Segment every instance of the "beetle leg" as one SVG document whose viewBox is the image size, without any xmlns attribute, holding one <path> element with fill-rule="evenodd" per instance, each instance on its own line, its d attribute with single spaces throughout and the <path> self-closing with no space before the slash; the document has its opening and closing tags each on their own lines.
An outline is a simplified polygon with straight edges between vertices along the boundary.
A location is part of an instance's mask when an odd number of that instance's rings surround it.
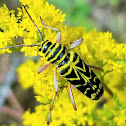
<svg viewBox="0 0 126 126">
<path fill-rule="evenodd" d="M 52 112 L 54 102 L 58 92 L 58 83 L 56 75 L 57 67 L 56 68 L 54 72 L 54 85 L 55 91 L 55 95 L 52 101 L 52 103 L 50 107 L 50 111 L 48 117 L 47 122 L 48 126 L 50 121 L 51 115 L 51 110 Z"/>
<path fill-rule="evenodd" d="M 57 75 L 56 76 L 57 70 L 57 66 L 54 72 L 54 85 L 55 93 L 58 93 L 58 86 Z"/>
<path fill-rule="evenodd" d="M 25 6 L 23 5 L 22 5 L 24 8 L 29 17 L 33 23 L 36 29 L 38 30 L 39 34 L 39 35 L 42 41 L 42 34 L 37 26 L 31 16 L 28 12 Z"/>
<path fill-rule="evenodd" d="M 44 65 L 39 68 L 37 72 L 39 74 L 45 70 L 51 63 L 48 63 Z"/>
<path fill-rule="evenodd" d="M 87 66 L 93 68 L 93 70 L 101 70 L 101 68 L 97 66 L 91 65 L 89 65 Z"/>
<path fill-rule="evenodd" d="M 83 40 L 83 38 L 80 38 L 80 39 L 70 42 L 73 43 L 68 49 L 69 50 L 79 45 L 80 45 Z"/>
<path fill-rule="evenodd" d="M 71 87 L 72 89 L 72 86 L 69 82 L 69 90 L 68 92 L 68 87 L 66 87 L 68 93 L 72 102 L 73 107 L 76 112 L 77 109 L 73 95 L 72 91 Z"/>
<path fill-rule="evenodd" d="M 42 25 L 44 25 L 44 27 L 49 28 L 53 30 L 55 30 L 59 33 L 57 33 L 57 37 L 56 41 L 57 43 L 61 43 L 61 34 L 60 30 L 46 25 L 45 24 L 40 15 L 39 14 Z"/>
<path fill-rule="evenodd" d="M 49 125 L 51 117 L 51 112 L 53 108 L 53 106 L 57 93 L 55 91 L 55 95 L 52 101 L 52 103 L 50 107 L 50 111 L 47 119 L 47 125 Z"/>
</svg>

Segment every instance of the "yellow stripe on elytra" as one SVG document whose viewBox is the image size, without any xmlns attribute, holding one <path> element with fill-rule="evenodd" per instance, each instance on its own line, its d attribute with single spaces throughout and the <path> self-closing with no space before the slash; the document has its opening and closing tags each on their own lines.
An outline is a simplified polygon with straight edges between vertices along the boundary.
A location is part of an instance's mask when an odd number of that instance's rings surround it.
<svg viewBox="0 0 126 126">
<path fill-rule="evenodd" d="M 81 73 L 79 74 L 83 77 L 81 78 L 84 78 L 85 82 L 90 82 L 91 84 L 92 89 L 95 90 L 97 87 L 97 85 L 92 84 L 89 79 L 90 79 L 90 78 Z"/>
<path fill-rule="evenodd" d="M 51 52 L 47 55 L 47 59 L 48 57 L 49 59 L 52 54 L 56 49 L 59 45 L 59 43 L 55 43 L 57 44 L 52 48 Z M 58 54 L 60 51 L 57 53 Z M 55 58 L 57 55 L 54 57 Z M 54 45 L 53 43 L 52 45 Z M 50 61 L 51 63 L 51 60 Z"/>
<path fill-rule="evenodd" d="M 89 80 L 90 78 L 86 76 L 82 73 L 80 72 L 81 77 L 86 81 L 84 82 L 89 82 Z"/>
<path fill-rule="evenodd" d="M 95 90 L 97 87 L 97 85 L 93 85 L 92 89 Z"/>
<path fill-rule="evenodd" d="M 63 75 L 62 76 L 64 77 L 70 74 L 74 68 L 74 71 L 77 77 L 75 78 L 67 78 L 67 80 L 80 80 L 80 78 L 75 68 L 74 67 L 73 63 L 74 53 L 72 53 L 74 52 L 70 53 L 70 58 L 69 62 L 61 67 L 60 66 L 60 71 L 63 71 L 61 70 L 68 68 L 66 67 L 70 66 L 70 69 Z M 78 59 L 78 61 L 79 61 L 79 60 Z"/>
<path fill-rule="evenodd" d="M 62 70 L 67 68 L 67 67 L 72 65 L 73 58 L 74 54 L 73 56 L 73 53 L 70 53 L 70 59 L 67 64 L 64 64 L 64 65 L 60 67 L 60 71 L 62 71 Z M 66 54 L 67 54 L 67 53 L 66 52 Z M 73 67 L 74 66 L 72 66 L 72 67 Z"/>
<path fill-rule="evenodd" d="M 95 82 L 96 82 L 97 76 L 95 76 L 93 80 Z"/>
<path fill-rule="evenodd" d="M 82 84 L 78 84 L 73 86 L 77 87 L 75 88 L 80 87 L 82 86 Z"/>
<path fill-rule="evenodd" d="M 94 94 L 91 94 L 91 99 L 94 99 L 96 97 L 96 93 L 92 93 Z"/>
<path fill-rule="evenodd" d="M 77 77 L 75 78 L 66 78 L 69 80 L 80 80 L 80 78 L 76 70 L 74 68 L 74 71 Z"/>
<path fill-rule="evenodd" d="M 88 84 L 86 83 L 84 84 L 82 85 L 85 86 Z"/>
<path fill-rule="evenodd" d="M 70 60 L 72 64 L 71 65 L 73 64 L 74 53 L 72 51 L 70 54 Z"/>
<path fill-rule="evenodd" d="M 84 94 L 87 94 L 87 91 L 91 89 L 90 88 L 86 88 L 86 91 L 85 89 Z"/>
<path fill-rule="evenodd" d="M 70 69 L 63 75 L 61 76 L 65 77 L 71 73 L 72 71 L 72 67 L 70 65 Z M 67 77 L 67 79 L 68 79 L 68 78 Z"/>
<path fill-rule="evenodd" d="M 77 66 L 75 66 L 76 69 L 86 72 L 85 65 L 82 61 L 83 67 L 84 68 L 81 68 Z M 75 65 L 76 65 L 76 64 L 75 63 Z"/>
<path fill-rule="evenodd" d="M 77 58 L 75 62 L 73 62 L 74 67 L 78 62 L 79 64 L 79 56 L 77 56 Z M 74 54 L 73 52 L 72 54 Z M 72 58 L 72 60 L 73 60 L 73 59 Z"/>
<path fill-rule="evenodd" d="M 70 66 L 70 65 L 69 61 L 67 64 L 65 64 L 58 69 L 61 71 L 63 71 L 61 70 L 68 68 L 66 67 Z"/>
<path fill-rule="evenodd" d="M 96 94 L 99 94 L 100 90 L 101 89 L 97 89 Z"/>
</svg>

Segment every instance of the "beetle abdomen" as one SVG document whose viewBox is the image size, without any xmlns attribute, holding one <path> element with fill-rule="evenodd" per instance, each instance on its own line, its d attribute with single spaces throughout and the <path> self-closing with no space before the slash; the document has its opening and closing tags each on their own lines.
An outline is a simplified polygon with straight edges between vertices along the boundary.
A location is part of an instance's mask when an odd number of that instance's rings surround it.
<svg viewBox="0 0 126 126">
<path fill-rule="evenodd" d="M 72 84 L 80 91 L 88 97 L 92 99 L 92 100 L 96 100 L 100 98 L 102 96 L 103 92 L 103 88 L 100 81 L 96 75 L 94 73 L 85 63 L 78 55 L 79 54 L 75 53 L 72 52 L 67 54 L 71 55 L 69 57 L 69 61 L 65 64 L 61 66 L 59 66 L 59 72 L 61 75 L 62 76 L 68 81 Z"/>
</svg>

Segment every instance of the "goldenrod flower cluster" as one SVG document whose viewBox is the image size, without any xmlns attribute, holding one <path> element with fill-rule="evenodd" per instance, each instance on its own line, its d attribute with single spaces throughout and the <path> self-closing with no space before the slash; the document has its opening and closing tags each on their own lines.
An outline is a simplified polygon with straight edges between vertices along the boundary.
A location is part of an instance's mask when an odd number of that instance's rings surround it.
<svg viewBox="0 0 126 126">
<path fill-rule="evenodd" d="M 43 39 L 55 42 L 57 34 L 56 31 L 48 29 L 43 27 L 40 20 L 39 15 L 41 16 L 46 25 L 57 28 L 61 31 L 62 37 L 61 43 L 67 47 L 70 47 L 70 42 L 78 39 L 82 37 L 84 40 L 81 45 L 71 50 L 78 53 L 83 60 L 89 65 L 94 65 L 98 66 L 103 70 L 99 71 L 95 71 L 96 75 L 100 78 L 101 82 L 105 84 L 113 92 L 114 96 L 113 98 L 105 89 L 105 92 L 100 100 L 96 101 L 91 100 L 81 93 L 76 89 L 73 89 L 73 92 L 77 107 L 77 111 L 73 111 L 72 104 L 66 90 L 60 91 L 58 96 L 56 99 L 52 113 L 52 118 L 50 126 L 58 126 L 62 125 L 67 126 L 95 126 L 107 125 L 116 126 L 126 126 L 126 97 L 125 99 L 126 93 L 126 62 L 126 45 L 122 43 L 118 44 L 112 37 L 112 33 L 108 32 L 99 32 L 95 29 L 87 32 L 85 27 L 68 27 L 67 25 L 63 25 L 65 15 L 60 10 L 55 8 L 55 6 L 51 5 L 45 0 L 20 0 L 22 5 L 27 5 L 27 9 L 33 19 L 42 33 Z M 45 71 L 38 75 L 37 71 L 40 66 L 47 63 L 43 54 L 38 51 L 38 47 L 23 47 L 20 51 L 25 53 L 25 55 L 35 56 L 39 55 L 42 56 L 36 64 L 33 60 L 29 60 L 18 68 L 19 81 L 24 90 L 32 86 L 36 95 L 36 100 L 42 104 L 35 107 L 35 112 L 31 113 L 29 109 L 23 116 L 24 121 L 23 122 L 24 125 L 38 126 L 42 126 L 47 125 L 46 122 L 48 115 L 50 105 L 55 93 L 54 88 L 54 75 L 55 65 L 50 65 Z M 18 8 L 18 14 L 15 18 L 15 11 L 9 11 L 5 4 L 4 6 L 0 8 L 0 27 L 3 31 L 0 31 L 0 48 L 2 48 L 11 45 L 15 45 L 15 38 L 19 37 L 19 36 L 23 38 L 26 45 L 33 44 L 37 44 L 41 42 L 38 32 L 34 25 L 26 13 L 23 8 L 23 15 L 20 8 Z M 58 76 L 59 87 L 68 84 L 58 73 L 57 78 Z M 6 52 L 11 53 L 11 50 L 6 49 L 0 51 L 0 55 Z"/>
</svg>

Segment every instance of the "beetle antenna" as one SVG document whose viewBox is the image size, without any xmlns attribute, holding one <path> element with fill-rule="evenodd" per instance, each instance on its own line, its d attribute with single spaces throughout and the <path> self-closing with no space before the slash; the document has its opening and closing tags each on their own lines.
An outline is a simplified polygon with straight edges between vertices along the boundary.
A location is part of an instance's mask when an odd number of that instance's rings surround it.
<svg viewBox="0 0 126 126">
<path fill-rule="evenodd" d="M 29 47 L 39 46 L 41 45 L 36 44 L 32 44 L 30 45 L 20 45 L 10 46 L 2 48 L 0 48 L 0 50 L 5 49 L 13 48 L 18 47 L 26 47 L 24 46 Z"/>
<path fill-rule="evenodd" d="M 42 38 L 42 34 L 38 27 L 37 26 L 29 13 L 24 5 L 22 5 L 21 9 L 23 7 L 31 20 L 33 23 L 36 29 L 38 30 L 40 38 L 42 39 L 40 40 L 44 40 Z"/>
</svg>

